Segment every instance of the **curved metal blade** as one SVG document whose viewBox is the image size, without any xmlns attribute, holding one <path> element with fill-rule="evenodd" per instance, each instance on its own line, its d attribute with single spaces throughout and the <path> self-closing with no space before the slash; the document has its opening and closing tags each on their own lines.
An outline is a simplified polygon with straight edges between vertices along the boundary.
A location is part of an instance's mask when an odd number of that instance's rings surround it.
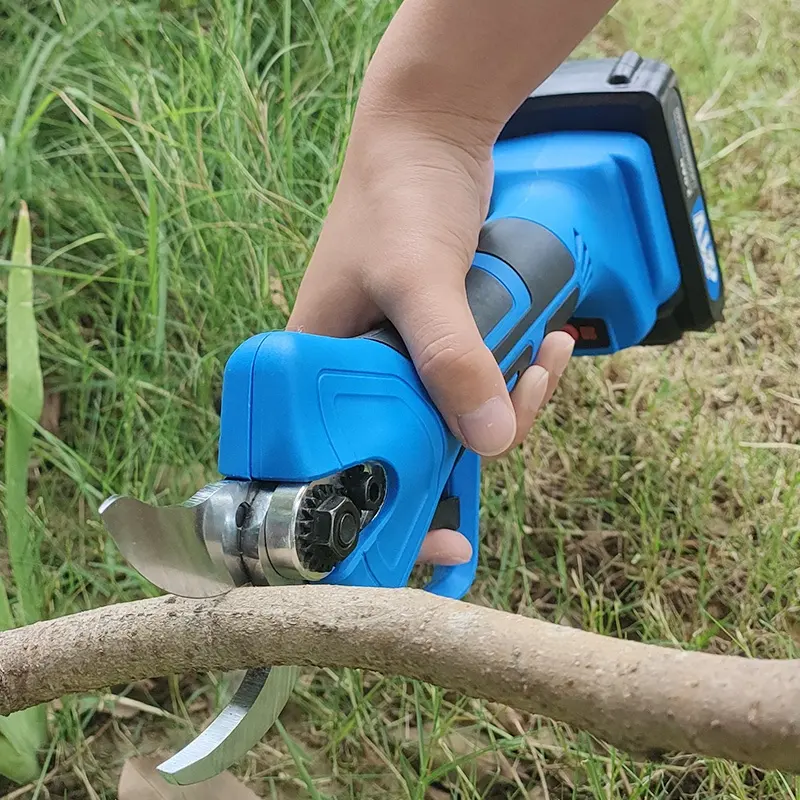
<svg viewBox="0 0 800 800">
<path fill-rule="evenodd" d="M 258 743 L 277 720 L 291 694 L 300 669 L 292 665 L 248 670 L 233 699 L 200 735 L 156 769 L 168 783 L 180 785 L 192 784 L 211 779 L 228 768 Z"/>
<path fill-rule="evenodd" d="M 181 505 L 156 507 L 130 497 L 112 496 L 101 505 L 99 512 L 109 532 L 127 561 L 145 578 L 166 592 L 181 596 L 202 598 L 223 594 L 245 581 L 237 571 L 238 558 L 225 559 L 225 536 L 236 536 L 236 511 L 247 495 L 247 483 L 233 481 L 223 481 L 208 486 Z"/>
</svg>

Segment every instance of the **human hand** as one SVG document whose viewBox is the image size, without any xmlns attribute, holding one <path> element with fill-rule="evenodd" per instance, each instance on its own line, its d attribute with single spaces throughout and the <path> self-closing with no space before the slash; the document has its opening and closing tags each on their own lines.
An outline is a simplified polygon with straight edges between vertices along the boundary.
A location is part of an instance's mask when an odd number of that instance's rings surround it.
<svg viewBox="0 0 800 800">
<path fill-rule="evenodd" d="M 524 440 L 542 407 L 550 400 L 572 353 L 573 338 L 558 331 L 545 337 L 535 363 L 522 376 L 510 395 L 498 364 L 482 339 L 466 299 L 465 280 L 488 209 L 492 183 L 492 141 L 463 129 L 455 139 L 434 121 L 365 116 L 354 125 L 340 181 L 287 325 L 290 330 L 347 338 L 363 334 L 387 318 L 403 338 L 420 378 L 454 434 L 471 450 L 490 458 L 502 456 Z M 419 562 L 452 565 L 470 560 L 471 544 L 456 531 L 436 530 L 428 533 L 419 555 Z"/>
</svg>

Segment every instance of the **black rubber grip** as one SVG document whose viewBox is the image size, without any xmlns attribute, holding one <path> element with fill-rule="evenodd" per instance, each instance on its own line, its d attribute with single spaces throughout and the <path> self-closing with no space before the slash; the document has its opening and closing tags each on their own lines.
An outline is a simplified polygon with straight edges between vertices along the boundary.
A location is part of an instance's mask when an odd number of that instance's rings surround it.
<svg viewBox="0 0 800 800">
<path fill-rule="evenodd" d="M 504 372 L 504 378 L 507 384 L 514 378 L 519 378 L 524 371 L 531 365 L 534 356 L 532 348 L 529 344 L 509 368 Z"/>
<path fill-rule="evenodd" d="M 563 302 L 552 316 L 548 322 L 545 329 L 545 335 L 563 329 L 572 316 L 576 308 L 579 297 L 579 291 L 576 287 Z"/>
<path fill-rule="evenodd" d="M 510 311 L 513 305 L 513 298 L 504 285 L 488 272 L 478 268 L 471 268 L 467 274 L 466 279 L 466 286 L 467 298 L 481 336 L 485 339 Z"/>
<path fill-rule="evenodd" d="M 390 347 L 407 358 L 411 358 L 402 338 L 394 326 L 390 322 L 386 321 L 377 328 L 359 337 L 378 341 Z"/>
<path fill-rule="evenodd" d="M 518 274 L 530 293 L 531 305 L 527 312 L 507 336 L 495 347 L 493 352 L 498 363 L 502 361 L 556 297 L 574 275 L 575 263 L 572 255 L 558 237 L 542 226 L 525 219 L 509 217 L 492 221 L 483 227 L 479 241 L 478 252 L 501 259 Z M 570 302 L 571 294 L 562 308 Z M 562 316 L 557 311 L 553 318 Z"/>
<path fill-rule="evenodd" d="M 487 223 L 481 230 L 477 252 L 493 256 L 503 261 L 515 271 L 523 281 L 530 292 L 533 312 L 538 317 L 574 274 L 574 260 L 572 255 L 557 236 L 539 224 L 521 218 L 507 217 Z"/>
<path fill-rule="evenodd" d="M 468 271 L 465 282 L 468 302 L 481 336 L 485 339 L 513 307 L 513 298 L 504 285 L 493 276 L 482 269 L 473 268 Z M 387 321 L 375 329 L 360 337 L 382 342 L 408 358 L 410 355 L 397 329 Z"/>
<path fill-rule="evenodd" d="M 498 258 L 514 270 L 525 285 L 530 295 L 530 305 L 524 316 L 493 350 L 496 361 L 501 363 L 573 276 L 575 267 L 573 256 L 558 237 L 542 226 L 528 220 L 509 217 L 486 223 L 481 232 L 477 252 Z M 480 332 L 484 340 L 513 307 L 513 299 L 506 287 L 494 276 L 482 269 L 474 267 L 467 273 L 466 282 L 467 299 Z M 387 322 L 362 337 L 382 342 L 408 358 L 408 351 L 398 331 Z M 547 322 L 546 332 L 562 328 L 574 310 L 578 299 L 578 292 L 575 288 Z M 508 371 L 507 380 L 517 372 L 521 373 L 530 365 L 533 354 L 531 348 L 527 348 Z"/>
</svg>

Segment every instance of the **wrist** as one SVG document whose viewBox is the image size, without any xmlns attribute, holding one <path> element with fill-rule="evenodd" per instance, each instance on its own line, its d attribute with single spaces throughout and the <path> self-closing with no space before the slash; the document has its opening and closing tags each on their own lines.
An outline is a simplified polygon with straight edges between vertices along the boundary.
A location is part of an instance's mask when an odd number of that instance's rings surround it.
<svg viewBox="0 0 800 800">
<path fill-rule="evenodd" d="M 362 105 L 357 111 L 349 140 L 342 178 L 346 186 L 377 188 L 379 192 L 392 192 L 396 184 L 421 183 L 431 181 L 451 184 L 454 180 L 461 188 L 478 187 L 481 196 L 491 190 L 492 151 L 497 135 L 476 125 L 459 125 L 451 114 L 418 110 L 393 113 Z"/>
<path fill-rule="evenodd" d="M 440 74 L 425 64 L 385 64 L 377 58 L 367 71 L 360 93 L 355 115 L 353 132 L 364 131 L 368 136 L 389 130 L 412 137 L 437 140 L 479 155 L 492 148 L 504 124 L 515 108 L 502 110 L 484 102 L 479 91 L 472 92 L 454 76 Z"/>
</svg>

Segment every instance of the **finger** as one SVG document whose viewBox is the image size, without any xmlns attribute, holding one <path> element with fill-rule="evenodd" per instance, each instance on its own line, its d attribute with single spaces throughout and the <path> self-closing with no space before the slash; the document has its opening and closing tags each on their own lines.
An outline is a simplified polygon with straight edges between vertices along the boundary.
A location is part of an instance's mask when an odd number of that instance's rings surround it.
<svg viewBox="0 0 800 800">
<path fill-rule="evenodd" d="M 566 342 L 561 331 L 548 335 L 543 343 L 535 363 L 525 371 L 512 391 L 511 396 L 517 418 L 517 434 L 511 446 L 498 458 L 506 455 L 524 441 L 534 424 L 537 417 L 547 402 L 551 399 L 571 355 L 574 341 L 566 334 L 570 341 Z M 551 374 L 543 364 L 555 371 Z"/>
<path fill-rule="evenodd" d="M 561 331 L 557 331 L 547 335 L 541 346 L 534 364 L 543 367 L 549 374 L 548 387 L 541 405 L 542 407 L 550 401 L 567 366 L 572 355 L 575 343 L 573 338 L 568 333 Z"/>
<path fill-rule="evenodd" d="M 382 304 L 406 343 L 421 380 L 453 432 L 468 448 L 483 456 L 493 456 L 504 452 L 514 440 L 516 433 L 516 416 L 501 371 L 489 349 L 484 344 L 467 301 L 464 277 L 466 269 L 446 252 L 433 257 L 430 262 L 441 265 L 436 275 L 421 276 L 401 287 Z M 449 267 L 441 264 L 448 256 L 451 260 Z"/>
<path fill-rule="evenodd" d="M 420 549 L 417 560 L 418 565 L 431 564 L 445 566 L 453 566 L 470 562 L 472 555 L 472 548 L 468 540 L 461 534 L 456 531 L 445 529 L 437 529 L 428 532 Z"/>
<path fill-rule="evenodd" d="M 533 365 L 525 371 L 518 381 L 511 395 L 517 418 L 517 433 L 513 442 L 504 455 L 521 444 L 527 436 L 531 429 L 539 412 L 544 404 L 550 381 L 550 374 L 540 365 Z"/>
</svg>

